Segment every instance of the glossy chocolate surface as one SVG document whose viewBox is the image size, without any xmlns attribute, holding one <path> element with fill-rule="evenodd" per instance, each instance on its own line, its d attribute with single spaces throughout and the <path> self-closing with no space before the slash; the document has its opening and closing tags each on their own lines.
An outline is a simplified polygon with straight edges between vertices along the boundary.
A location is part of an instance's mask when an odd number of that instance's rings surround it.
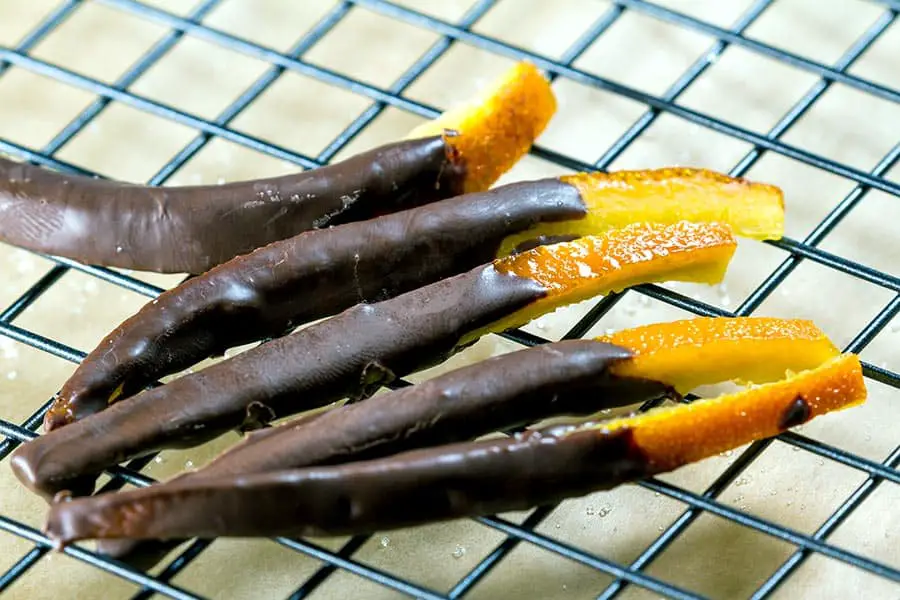
<svg viewBox="0 0 900 600">
<path fill-rule="evenodd" d="M 376 304 L 362 304 L 318 323 L 112 405 L 108 409 L 45 434 L 18 448 L 10 460 L 15 473 L 29 488 L 50 497 L 62 490 L 85 490 L 84 477 L 94 477 L 106 468 L 157 449 L 194 447 L 234 428 L 253 429 L 264 421 L 320 407 L 344 397 L 366 397 L 394 378 L 440 363 L 461 349 L 458 342 L 465 334 L 485 326 L 545 296 L 547 291 L 534 281 L 499 273 L 490 264 Z"/>
<path fill-rule="evenodd" d="M 451 158 L 453 154 L 440 136 L 388 144 L 331 165 L 291 175 L 219 185 L 171 187 L 142 186 L 64 173 L 0 158 L 0 241 L 41 253 L 63 256 L 88 264 L 167 273 L 202 273 L 214 266 L 278 240 L 289 238 L 303 231 L 365 219 L 461 194 L 466 168 Z"/>
<path fill-rule="evenodd" d="M 504 238 L 541 222 L 577 219 L 586 216 L 586 208 L 574 187 L 554 179 L 509 184 L 487 192 L 470 194 L 370 220 L 346 224 L 332 229 L 307 232 L 229 261 L 164 293 L 114 330 L 90 353 L 60 391 L 44 422 L 48 430 L 104 409 L 115 391 L 117 400 L 133 395 L 159 378 L 176 373 L 229 348 L 280 335 L 301 324 L 332 315 L 361 302 L 375 303 L 492 261 Z"/>
<path fill-rule="evenodd" d="M 49 537 L 63 543 L 86 538 L 149 538 L 285 536 L 330 536 L 369 533 L 448 520 L 522 510 L 612 487 L 648 475 L 646 460 L 626 428 L 610 433 L 587 429 L 560 436 L 533 433 L 508 439 L 460 443 L 404 453 L 375 460 L 262 474 L 183 482 L 57 503 L 51 509 L 46 527 Z"/>
<path fill-rule="evenodd" d="M 811 410 L 810 406 L 804 397 L 801 395 L 796 397 L 792 403 L 787 407 L 782 416 L 779 423 L 779 427 L 786 430 L 795 427 L 804 423 L 811 417 Z"/>
<path fill-rule="evenodd" d="M 565 415 L 587 416 L 603 409 L 634 404 L 667 394 L 667 386 L 657 382 L 610 376 L 609 366 L 632 355 L 627 349 L 591 340 L 569 340 L 503 354 L 444 374 L 411 387 L 377 395 L 364 402 L 337 408 L 312 418 L 300 418 L 254 435 L 220 455 L 204 468 L 177 476 L 177 481 L 256 473 L 369 459 L 407 450 L 473 439 L 500 430 L 526 425 L 542 419 Z M 108 540 L 98 544 L 98 550 L 144 568 L 151 566 L 177 543 Z"/>
<path fill-rule="evenodd" d="M 335 409 L 307 422 L 281 424 L 266 434 L 266 438 L 237 445 L 191 476 L 207 477 L 255 473 L 379 457 L 405 450 L 462 441 L 497 431 L 517 427 L 555 416 L 588 416 L 603 409 L 630 405 L 666 395 L 667 385 L 658 382 L 616 377 L 609 374 L 609 366 L 632 355 L 627 349 L 591 340 L 569 340 L 500 355 L 453 371 L 413 386 L 376 396 L 364 402 Z"/>
</svg>

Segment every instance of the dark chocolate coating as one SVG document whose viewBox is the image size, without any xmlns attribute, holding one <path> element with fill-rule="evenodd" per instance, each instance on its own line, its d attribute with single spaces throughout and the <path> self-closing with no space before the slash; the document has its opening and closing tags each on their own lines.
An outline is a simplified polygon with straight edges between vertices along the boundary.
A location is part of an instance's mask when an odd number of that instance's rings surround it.
<svg viewBox="0 0 900 600">
<path fill-rule="evenodd" d="M 631 405 L 665 395 L 667 387 L 664 383 L 611 376 L 608 371 L 610 365 L 630 357 L 632 353 L 624 348 L 591 340 L 569 340 L 504 354 L 452 371 L 416 385 L 373 397 L 365 402 L 334 409 L 311 421 L 281 424 L 266 434 L 266 439 L 254 440 L 237 445 L 191 476 L 213 477 L 254 473 L 375 458 L 405 450 L 467 440 L 499 430 L 513 428 L 556 416 L 586 416 L 603 409 Z"/>
<path fill-rule="evenodd" d="M 795 427 L 804 423 L 811 417 L 811 409 L 807 401 L 802 395 L 798 395 L 786 409 L 781 418 L 779 423 L 779 427 L 786 430 Z"/>
<path fill-rule="evenodd" d="M 492 261 L 505 237 L 544 222 L 584 218 L 588 211 L 575 187 L 555 179 L 510 184 L 487 192 L 465 195 L 363 222 L 349 223 L 332 229 L 306 232 L 229 261 L 164 293 L 114 330 L 90 353 L 60 391 L 44 422 L 48 430 L 107 408 L 111 393 L 121 385 L 119 400 L 133 395 L 163 376 L 176 373 L 229 348 L 280 335 L 301 324 L 332 315 L 360 302 L 375 303 Z"/>
<path fill-rule="evenodd" d="M 546 289 L 532 280 L 497 272 L 490 264 L 379 303 L 358 305 L 333 317 L 112 405 L 106 410 L 43 435 L 21 446 L 13 455 L 10 463 L 19 479 L 32 490 L 50 497 L 62 490 L 84 490 L 84 478 L 94 477 L 107 467 L 156 450 L 197 446 L 236 427 L 255 428 L 261 420 L 279 418 L 326 405 L 343 397 L 366 396 L 396 377 L 438 364 L 461 349 L 459 343 L 464 336 L 546 296 Z"/>
<path fill-rule="evenodd" d="M 177 476 L 178 481 L 256 473 L 354 461 L 385 456 L 402 451 L 468 440 L 490 433 L 557 416 L 590 415 L 602 409 L 634 404 L 667 394 L 667 385 L 658 382 L 614 377 L 608 373 L 609 365 L 632 356 L 628 349 L 591 340 L 569 340 L 508 353 L 457 369 L 416 385 L 370 398 L 364 402 L 337 408 L 316 417 L 282 424 L 223 453 L 204 468 Z M 97 544 L 101 552 L 147 567 L 180 542 L 143 544 L 130 540 L 118 540 Z"/>
<path fill-rule="evenodd" d="M 0 159 L 0 241 L 34 251 L 66 257 L 85 263 L 155 272 L 196 274 L 272 242 L 309 230 L 367 218 L 461 194 L 466 170 L 440 136 L 388 144 L 331 165 L 291 175 L 219 185 L 170 187 L 141 186 L 57 172 L 37 166 Z"/>
<path fill-rule="evenodd" d="M 328 536 L 370 533 L 461 518 L 523 510 L 610 488 L 649 475 L 648 463 L 626 428 L 610 433 L 586 429 L 559 436 L 534 433 L 508 439 L 458 443 L 366 461 L 254 475 L 177 482 L 124 492 L 62 502 L 52 505 L 45 529 L 50 538 L 65 543 L 87 538 L 149 538 L 285 536 Z"/>
<path fill-rule="evenodd" d="M 515 247 L 511 253 L 515 254 L 523 253 L 543 245 L 548 245 L 572 241 L 580 237 L 574 234 L 566 235 L 541 235 L 526 241 L 522 242 Z"/>
</svg>

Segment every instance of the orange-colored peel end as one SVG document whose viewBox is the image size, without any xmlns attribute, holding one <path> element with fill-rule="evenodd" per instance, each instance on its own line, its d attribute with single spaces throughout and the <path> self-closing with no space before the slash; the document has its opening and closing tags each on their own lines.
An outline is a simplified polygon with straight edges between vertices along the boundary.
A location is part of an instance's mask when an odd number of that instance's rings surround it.
<svg viewBox="0 0 900 600">
<path fill-rule="evenodd" d="M 670 225 L 641 223 L 572 241 L 543 246 L 518 254 L 495 260 L 492 266 L 499 272 L 533 280 L 548 290 L 545 297 L 465 339 L 470 340 L 490 332 L 502 331 L 518 326 L 560 307 L 614 292 L 618 292 L 638 284 L 674 281 L 716 284 L 722 280 L 736 248 L 736 240 L 727 226 L 719 224 L 680 222 Z"/>
<path fill-rule="evenodd" d="M 680 168 L 624 171 L 609 173 L 582 173 L 564 176 L 559 179 L 577 188 L 589 211 L 587 218 L 571 221 L 540 224 L 527 231 L 510 237 L 500 249 L 500 256 L 509 254 L 518 244 L 541 235 L 593 235 L 638 222 L 670 224 L 682 221 L 717 222 L 729 225 L 736 235 L 753 239 L 778 239 L 783 236 L 785 215 L 783 193 L 777 186 L 736 178 L 704 169 Z"/>
<path fill-rule="evenodd" d="M 666 472 L 757 440 L 774 436 L 790 428 L 827 413 L 852 407 L 865 401 L 867 394 L 859 358 L 851 353 L 830 359 L 819 367 L 798 373 L 786 379 L 707 400 L 655 409 L 643 414 L 594 425 L 598 430 L 611 431 L 626 428 L 631 429 L 635 445 L 646 455 L 652 473 Z"/>
<path fill-rule="evenodd" d="M 535 66 L 522 61 L 506 71 L 477 98 L 460 106 L 447 110 L 438 117 L 413 129 L 407 138 L 420 138 L 444 133 L 447 143 L 459 154 L 467 169 L 464 191 L 468 193 L 486 190 L 515 165 L 530 149 L 535 140 L 544 130 L 557 109 L 557 102 L 549 82 Z"/>
<path fill-rule="evenodd" d="M 840 354 L 839 350 L 815 324 L 807 320 L 764 317 L 700 317 L 632 328 L 596 338 L 600 341 L 626 347 L 634 353 L 634 357 L 613 366 L 613 372 L 622 376 L 637 377 L 666 382 L 683 394 L 699 386 L 731 381 L 742 383 L 763 384 L 783 379 L 788 372 L 797 372 L 817 367 Z"/>
</svg>

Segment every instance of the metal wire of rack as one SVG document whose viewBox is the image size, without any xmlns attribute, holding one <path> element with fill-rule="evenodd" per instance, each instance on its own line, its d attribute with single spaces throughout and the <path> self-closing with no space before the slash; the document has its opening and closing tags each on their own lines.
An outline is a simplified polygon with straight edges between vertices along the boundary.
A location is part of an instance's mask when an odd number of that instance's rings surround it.
<svg viewBox="0 0 900 600">
<path fill-rule="evenodd" d="M 224 0 L 202 0 L 185 18 L 136 0 L 99 0 L 107 5 L 171 29 L 115 82 L 108 84 L 29 55 L 29 51 L 80 8 L 81 0 L 65 0 L 13 48 L 0 47 L 0 76 L 14 66 L 96 94 L 96 99 L 41 149 L 29 148 L 0 138 L 0 150 L 25 160 L 69 172 L 86 172 L 53 156 L 115 101 L 192 128 L 197 135 L 149 180 L 161 186 L 213 139 L 218 137 L 306 168 L 327 164 L 388 106 L 429 118 L 440 109 L 409 99 L 402 94 L 452 46 L 461 42 L 507 58 L 530 60 L 554 78 L 568 79 L 640 102 L 647 110 L 591 165 L 544 147 L 536 147 L 532 154 L 569 170 L 605 170 L 663 114 L 671 115 L 750 144 L 752 148 L 731 170 L 730 175 L 742 176 L 766 153 L 776 153 L 854 182 L 854 188 L 801 240 L 787 238 L 769 243 L 790 255 L 732 312 L 654 285 L 642 285 L 632 291 L 699 315 L 748 315 L 754 312 L 803 261 L 810 261 L 888 290 L 894 296 L 843 350 L 860 353 L 900 311 L 900 278 L 818 247 L 872 189 L 900 197 L 900 185 L 883 177 L 900 159 L 900 143 L 867 172 L 786 143 L 781 138 L 835 82 L 900 105 L 900 91 L 848 73 L 848 68 L 895 23 L 900 3 L 878 0 L 885 10 L 831 67 L 742 35 L 776 0 L 756 0 L 730 28 L 724 28 L 645 0 L 615 0 L 557 60 L 473 31 L 473 27 L 499 0 L 479 0 L 454 24 L 385 0 L 347 0 L 336 5 L 287 52 L 277 51 L 203 23 L 204 18 Z M 614 577 L 613 583 L 597 591 L 599 599 L 617 598 L 628 586 L 638 586 L 668 598 L 700 598 L 696 593 L 648 574 L 645 569 L 703 514 L 711 514 L 791 544 L 795 551 L 752 595 L 754 600 L 770 597 L 812 554 L 826 556 L 891 581 L 900 583 L 900 570 L 829 543 L 829 537 L 883 481 L 899 484 L 900 445 L 880 463 L 794 432 L 780 434 L 778 440 L 860 472 L 866 478 L 811 535 L 741 511 L 717 499 L 765 450 L 773 440 L 754 442 L 700 494 L 651 477 L 639 485 L 684 504 L 683 513 L 629 564 L 620 564 L 535 530 L 555 507 L 538 507 L 520 524 L 496 516 L 476 520 L 506 537 L 450 590 L 437 591 L 353 559 L 369 536 L 355 536 L 335 552 L 301 539 L 279 539 L 281 546 L 319 559 L 324 564 L 289 596 L 307 597 L 340 569 L 408 595 L 421 598 L 462 598 L 521 543 L 533 545 Z M 732 45 L 816 75 L 818 80 L 767 133 L 756 132 L 676 103 L 680 97 Z M 232 129 L 229 125 L 286 71 L 294 71 L 375 101 L 317 155 L 311 157 Z M 705 34 L 714 42 L 662 95 L 652 95 L 577 68 L 572 64 L 629 10 Z M 212 121 L 129 91 L 129 87 L 185 36 L 193 36 L 269 63 L 270 68 Z M 372 11 L 442 36 L 390 86 L 383 89 L 304 60 L 303 56 L 352 11 Z M 0 314 L 0 334 L 74 363 L 85 356 L 81 351 L 17 325 L 15 321 L 69 270 L 76 270 L 150 298 L 163 290 L 118 272 L 52 257 L 57 264 Z M 196 540 L 153 576 L 129 568 L 77 546 L 64 550 L 70 557 L 140 585 L 136 599 L 159 594 L 174 598 L 197 598 L 196 594 L 170 582 L 213 542 Z M 28 525 L 0 514 L 0 529 L 35 544 L 0 577 L 0 592 L 11 587 L 51 550 L 47 538 Z M 35 434 L 49 401 L 21 424 L 0 417 L 0 461 Z M 112 477 L 102 491 L 153 482 L 139 471 L 153 458 L 145 457 L 108 471 Z M 617 294 L 600 299 L 564 337 L 579 338 L 596 325 L 625 295 Z M 865 377 L 896 389 L 900 388 L 900 373 L 864 362 Z M 549 341 L 521 330 L 502 335 L 526 346 Z"/>
</svg>

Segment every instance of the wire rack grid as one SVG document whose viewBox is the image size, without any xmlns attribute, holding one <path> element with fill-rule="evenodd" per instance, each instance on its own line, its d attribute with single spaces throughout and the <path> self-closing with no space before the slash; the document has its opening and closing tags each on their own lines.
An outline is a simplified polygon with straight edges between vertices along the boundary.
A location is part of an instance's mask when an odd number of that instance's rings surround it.
<svg viewBox="0 0 900 600">
<path fill-rule="evenodd" d="M 191 128 L 195 135 L 148 182 L 162 186 L 213 139 L 220 138 L 307 169 L 329 163 L 389 107 L 430 119 L 442 108 L 410 99 L 403 93 L 456 44 L 466 44 L 509 59 L 529 59 L 555 80 L 568 80 L 630 99 L 645 107 L 638 119 L 591 164 L 541 145 L 531 155 L 566 170 L 605 170 L 665 114 L 747 143 L 752 148 L 729 171 L 734 176 L 744 175 L 767 153 L 777 154 L 849 181 L 853 187 L 802 240 L 788 238 L 766 243 L 788 254 L 732 312 L 661 286 L 645 285 L 598 300 L 563 337 L 582 338 L 628 294 L 638 294 L 697 315 L 750 315 L 762 305 L 804 261 L 808 261 L 886 290 L 893 295 L 843 349 L 861 353 L 900 312 L 900 277 L 819 247 L 873 189 L 900 197 L 900 185 L 884 176 L 900 159 L 900 144 L 895 146 L 868 172 L 790 144 L 781 139 L 832 86 L 839 85 L 900 105 L 900 91 L 850 73 L 848 69 L 894 25 L 900 5 L 893 1 L 871 2 L 884 10 L 831 66 L 745 36 L 744 32 L 777 4 L 776 0 L 755 0 L 729 28 L 644 0 L 618 0 L 596 8 L 593 22 L 559 57 L 551 58 L 474 30 L 476 24 L 502 0 L 478 0 L 454 23 L 386 0 L 353 0 L 337 3 L 285 53 L 204 23 L 204 18 L 226 0 L 202 0 L 184 17 L 138 0 L 104 0 L 100 3 L 170 29 L 114 82 L 108 83 L 33 56 L 29 52 L 88 3 L 66 0 L 49 12 L 15 47 L 0 47 L 0 75 L 21 68 L 91 93 L 96 98 L 42 148 L 31 148 L 0 137 L 0 150 L 23 160 L 69 172 L 91 173 L 54 156 L 112 104 L 121 103 Z M 900 445 L 879 462 L 794 431 L 778 436 L 779 441 L 856 471 L 865 478 L 812 534 L 742 511 L 718 498 L 760 458 L 774 440 L 752 443 L 699 493 L 652 477 L 638 485 L 682 504 L 680 514 L 627 565 L 538 530 L 556 507 L 539 507 L 520 522 L 497 516 L 476 520 L 505 537 L 450 589 L 436 590 L 353 558 L 371 536 L 356 536 L 334 551 L 303 539 L 278 539 L 283 548 L 321 560 L 321 566 L 289 595 L 292 599 L 309 596 L 337 572 L 349 572 L 405 595 L 422 598 L 459 598 L 466 595 L 519 546 L 531 545 L 611 576 L 611 583 L 596 590 L 596 598 L 613 599 L 636 587 L 667 598 L 700 598 L 700 593 L 648 573 L 648 567 L 703 515 L 711 515 L 790 544 L 793 552 L 751 595 L 754 600 L 770 597 L 810 556 L 824 556 L 892 582 L 900 584 L 900 569 L 829 542 L 829 537 L 884 481 L 899 484 Z M 732 46 L 812 74 L 817 80 L 768 131 L 760 132 L 679 104 L 678 100 Z M 307 155 L 231 128 L 230 124 L 288 70 L 365 97 L 371 103 L 317 154 Z M 708 36 L 710 47 L 663 93 L 654 95 L 576 67 L 577 60 L 624 16 L 633 12 Z M 194 37 L 269 63 L 268 69 L 212 120 L 130 91 L 131 86 L 184 39 Z M 303 59 L 342 20 L 356 11 L 370 11 L 441 36 L 391 86 L 380 87 Z M 68 272 L 77 271 L 150 299 L 163 289 L 121 272 L 49 256 L 55 265 L 0 313 L 0 335 L 74 363 L 84 358 L 83 351 L 16 324 L 18 319 Z M 64 550 L 72 558 L 140 585 L 135 597 L 197 598 L 201 596 L 172 582 L 215 541 L 194 541 L 151 576 L 76 546 Z M 34 544 L 0 578 L 0 591 L 9 590 L 51 551 L 48 541 L 36 528 L 0 513 L 0 529 Z M 22 423 L 0 415 L 0 461 L 36 433 L 49 400 Z M 141 471 L 154 457 L 146 457 L 112 469 L 103 491 L 153 482 Z M 895 390 L 900 387 L 900 374 L 864 360 L 865 377 Z M 505 339 L 525 346 L 550 341 L 527 330 L 502 333 Z"/>
</svg>

